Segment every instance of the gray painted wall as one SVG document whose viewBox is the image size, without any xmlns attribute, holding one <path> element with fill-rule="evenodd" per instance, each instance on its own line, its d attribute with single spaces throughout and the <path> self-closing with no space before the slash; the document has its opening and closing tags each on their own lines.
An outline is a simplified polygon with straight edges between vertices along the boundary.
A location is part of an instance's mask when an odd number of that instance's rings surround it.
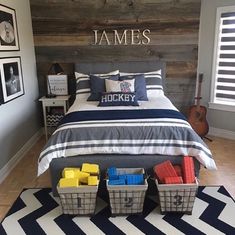
<svg viewBox="0 0 235 235">
<path fill-rule="evenodd" d="M 199 32 L 199 55 L 198 68 L 198 72 L 204 73 L 204 79 L 202 85 L 202 98 L 203 96 L 202 104 L 208 107 L 208 103 L 210 100 L 211 83 L 213 60 L 214 38 L 215 33 L 215 29 L 216 13 L 217 7 L 235 5 L 235 0 L 202 0 L 201 5 L 200 29 Z M 207 117 L 210 127 L 227 130 L 235 132 L 235 112 L 229 112 L 211 109 L 208 109 L 208 113 Z"/>
<path fill-rule="evenodd" d="M 40 128 L 40 120 L 39 105 L 37 101 L 38 97 L 38 86 L 36 74 L 35 56 L 33 39 L 31 18 L 30 9 L 30 5 L 28 0 L 0 0 L 0 4 L 8 6 L 16 10 L 16 14 L 18 27 L 20 51 L 4 52 L 0 52 L 0 57 L 20 56 L 21 57 L 25 95 L 20 97 L 0 106 L 0 152 L 1 150 L 0 159 L 0 171 L 7 163 L 22 147 Z"/>
</svg>

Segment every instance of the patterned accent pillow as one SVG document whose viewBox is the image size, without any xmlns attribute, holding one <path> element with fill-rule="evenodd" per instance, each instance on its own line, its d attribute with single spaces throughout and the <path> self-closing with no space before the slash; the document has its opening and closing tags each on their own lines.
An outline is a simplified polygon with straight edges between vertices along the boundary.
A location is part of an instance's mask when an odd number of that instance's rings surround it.
<svg viewBox="0 0 235 235">
<path fill-rule="evenodd" d="M 91 93 L 87 100 L 88 101 L 99 101 L 102 94 L 102 93 L 106 91 L 105 86 L 105 81 L 108 80 L 114 80 L 118 81 L 119 77 L 119 75 L 111 75 L 103 77 L 103 78 L 98 76 L 92 75 L 90 75 L 90 79 Z"/>
<path fill-rule="evenodd" d="M 138 101 L 137 101 L 135 93 L 128 93 L 116 92 L 113 92 L 109 93 L 103 93 L 100 99 L 98 106 L 104 107 L 109 106 L 139 106 Z"/>
<path fill-rule="evenodd" d="M 124 81 L 122 80 L 134 79 L 135 82 L 134 83 L 135 91 L 137 99 L 137 100 L 144 101 L 148 101 L 147 93 L 146 88 L 146 82 L 143 74 L 139 74 L 141 75 L 133 75 L 121 76 L 120 75 L 119 80 Z"/>
<path fill-rule="evenodd" d="M 106 91 L 107 92 L 120 92 L 124 93 L 133 92 L 135 91 L 134 86 L 134 79 L 129 80 L 115 81 L 106 79 L 105 81 Z"/>
</svg>

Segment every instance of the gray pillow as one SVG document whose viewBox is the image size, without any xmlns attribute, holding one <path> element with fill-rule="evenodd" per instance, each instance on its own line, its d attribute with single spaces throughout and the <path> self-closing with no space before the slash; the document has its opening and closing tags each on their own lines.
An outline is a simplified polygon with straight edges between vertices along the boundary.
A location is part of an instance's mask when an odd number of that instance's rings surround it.
<svg viewBox="0 0 235 235">
<path fill-rule="evenodd" d="M 111 75 L 102 77 L 94 75 L 90 75 L 90 80 L 91 94 L 88 98 L 87 101 L 99 101 L 101 97 L 102 93 L 106 91 L 105 84 L 105 79 L 109 79 L 118 81 L 119 75 Z"/>
</svg>

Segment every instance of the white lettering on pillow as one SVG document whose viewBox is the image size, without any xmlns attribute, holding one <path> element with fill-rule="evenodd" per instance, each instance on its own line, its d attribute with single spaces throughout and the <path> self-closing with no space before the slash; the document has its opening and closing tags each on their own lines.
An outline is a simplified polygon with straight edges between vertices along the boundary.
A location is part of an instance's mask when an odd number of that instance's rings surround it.
<svg viewBox="0 0 235 235">
<path fill-rule="evenodd" d="M 135 95 L 133 94 L 134 95 L 130 94 L 126 94 L 125 93 L 121 94 L 108 94 L 104 96 L 102 96 L 101 101 L 102 102 L 111 102 L 124 101 L 128 102 L 130 101 L 134 102 Z"/>
</svg>

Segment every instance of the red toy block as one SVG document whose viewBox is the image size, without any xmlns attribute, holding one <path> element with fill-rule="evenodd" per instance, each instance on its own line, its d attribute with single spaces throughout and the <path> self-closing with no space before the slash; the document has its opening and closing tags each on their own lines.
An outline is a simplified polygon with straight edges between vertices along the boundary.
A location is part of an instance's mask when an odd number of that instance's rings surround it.
<svg viewBox="0 0 235 235">
<path fill-rule="evenodd" d="M 155 165 L 154 168 L 154 172 L 156 176 L 160 181 L 162 183 L 164 183 L 164 178 L 167 177 L 177 177 L 177 174 L 173 166 L 169 160 L 167 161 L 166 161 L 160 164 Z"/>
<path fill-rule="evenodd" d="M 174 168 L 178 176 L 182 176 L 182 169 L 180 165 L 173 165 Z"/>
<path fill-rule="evenodd" d="M 182 177 L 165 177 L 164 179 L 164 183 L 167 184 L 182 184 L 183 182 L 183 181 Z"/>
<path fill-rule="evenodd" d="M 183 177 L 184 183 L 193 183 L 195 182 L 195 178 L 194 165 L 193 158 L 189 156 L 185 156 L 183 159 L 182 165 Z"/>
</svg>

